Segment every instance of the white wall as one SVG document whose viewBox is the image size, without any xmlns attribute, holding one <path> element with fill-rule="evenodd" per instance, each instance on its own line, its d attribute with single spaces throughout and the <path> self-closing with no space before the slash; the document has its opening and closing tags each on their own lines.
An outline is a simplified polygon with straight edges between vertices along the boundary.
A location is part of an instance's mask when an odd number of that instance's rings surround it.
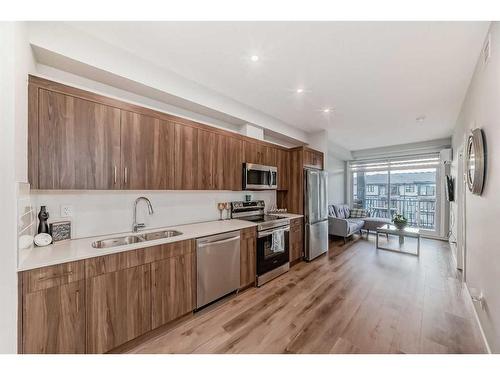
<svg viewBox="0 0 500 375">
<path fill-rule="evenodd" d="M 272 191 L 252 192 L 212 191 L 43 191 L 32 191 L 32 199 L 38 211 L 41 205 L 47 205 L 51 220 L 57 220 L 60 215 L 62 205 L 71 205 L 73 209 L 72 222 L 72 232 L 73 238 L 78 238 L 131 231 L 132 221 L 133 203 L 137 197 L 144 196 L 151 200 L 154 210 L 154 214 L 149 216 L 144 202 L 139 203 L 137 212 L 139 222 L 143 222 L 150 228 L 170 226 L 219 219 L 219 212 L 216 206 L 217 202 L 226 202 L 240 200 L 244 200 L 245 194 L 251 194 L 254 199 L 264 200 L 267 206 L 276 204 L 276 192 Z"/>
<path fill-rule="evenodd" d="M 483 129 L 486 141 L 487 155 L 486 179 L 482 196 L 474 195 L 467 191 L 466 205 L 466 282 L 469 288 L 474 288 L 483 293 L 486 304 L 485 311 L 476 305 L 476 310 L 490 347 L 493 352 L 500 353 L 500 240 L 498 234 L 500 219 L 500 77 L 500 23 L 494 22 L 491 26 L 491 58 L 486 66 L 479 60 L 465 98 L 452 140 L 454 150 L 462 143 L 465 135 L 469 133 L 472 128 L 478 127 Z M 456 174 L 456 167 L 451 170 Z M 454 159 L 458 156 L 454 152 Z"/>
<path fill-rule="evenodd" d="M 346 179 L 345 172 L 345 167 L 346 161 L 334 156 L 330 153 L 328 156 L 328 165 L 327 169 L 328 175 L 328 204 L 341 204 L 346 203 L 345 190 Z"/>
<path fill-rule="evenodd" d="M 0 236 L 2 243 L 0 269 L 0 298 L 2 305 L 0 312 L 0 353 L 13 353 L 17 352 L 17 247 L 17 235 L 16 180 L 26 180 L 27 170 L 26 150 L 27 108 L 27 75 L 33 65 L 26 36 L 26 27 L 24 23 L 0 22 L 0 126 L 0 169 L 2 173 L 0 184 L 0 213 Z"/>
</svg>

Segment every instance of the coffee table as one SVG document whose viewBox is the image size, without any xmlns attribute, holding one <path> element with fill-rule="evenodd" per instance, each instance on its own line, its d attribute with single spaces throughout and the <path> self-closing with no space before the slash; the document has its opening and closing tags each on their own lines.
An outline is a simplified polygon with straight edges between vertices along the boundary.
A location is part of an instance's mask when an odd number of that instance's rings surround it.
<svg viewBox="0 0 500 375">
<path fill-rule="evenodd" d="M 420 252 L 420 234 L 419 229 L 415 228 L 411 228 L 407 227 L 403 229 L 399 229 L 393 225 L 389 224 L 386 224 L 376 229 L 376 248 L 379 249 L 418 256 L 419 256 Z M 396 249 L 385 247 L 379 245 L 379 234 L 392 235 L 399 236 L 399 241 L 400 249 Z M 404 242 L 405 237 L 417 238 L 417 249 L 416 253 L 409 252 L 400 250 Z"/>
</svg>

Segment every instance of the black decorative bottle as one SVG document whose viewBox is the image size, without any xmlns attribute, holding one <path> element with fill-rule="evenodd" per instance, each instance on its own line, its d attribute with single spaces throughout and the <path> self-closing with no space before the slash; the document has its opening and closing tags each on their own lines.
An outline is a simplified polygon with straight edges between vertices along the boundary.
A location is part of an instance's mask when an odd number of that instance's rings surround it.
<svg viewBox="0 0 500 375">
<path fill-rule="evenodd" d="M 39 212 L 38 216 L 39 220 L 38 233 L 49 233 L 49 227 L 47 222 L 49 217 L 49 214 L 47 210 L 46 211 L 46 206 L 41 206 L 40 212 Z"/>
</svg>

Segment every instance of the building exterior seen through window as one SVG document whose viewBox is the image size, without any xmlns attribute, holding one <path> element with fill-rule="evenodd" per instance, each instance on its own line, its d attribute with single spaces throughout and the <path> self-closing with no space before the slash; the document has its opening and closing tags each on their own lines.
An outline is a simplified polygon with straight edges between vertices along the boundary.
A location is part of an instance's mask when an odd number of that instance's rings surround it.
<svg viewBox="0 0 500 375">
<path fill-rule="evenodd" d="M 372 216 L 379 217 L 391 218 L 397 213 L 403 214 L 408 220 L 409 226 L 432 230 L 436 230 L 436 180 L 437 172 L 435 168 L 415 169 L 386 170 L 372 172 L 368 171 L 352 171 L 352 178 L 353 206 L 369 210 Z"/>
</svg>

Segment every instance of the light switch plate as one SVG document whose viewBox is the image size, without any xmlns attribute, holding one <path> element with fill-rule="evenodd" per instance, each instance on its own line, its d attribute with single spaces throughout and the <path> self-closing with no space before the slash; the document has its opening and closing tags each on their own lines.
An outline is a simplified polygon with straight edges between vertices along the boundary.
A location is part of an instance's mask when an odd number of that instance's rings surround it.
<svg viewBox="0 0 500 375">
<path fill-rule="evenodd" d="M 61 217 L 71 217 L 73 214 L 73 206 L 69 205 L 61 205 L 60 214 Z"/>
</svg>

